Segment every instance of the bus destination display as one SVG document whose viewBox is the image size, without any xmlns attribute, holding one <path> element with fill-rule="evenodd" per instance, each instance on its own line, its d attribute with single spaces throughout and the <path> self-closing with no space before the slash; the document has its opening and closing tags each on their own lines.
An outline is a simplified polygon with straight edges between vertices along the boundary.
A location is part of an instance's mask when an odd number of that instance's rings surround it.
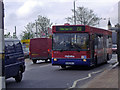
<svg viewBox="0 0 120 90">
<path fill-rule="evenodd" d="M 85 31 L 85 26 L 56 26 L 56 31 Z"/>
</svg>

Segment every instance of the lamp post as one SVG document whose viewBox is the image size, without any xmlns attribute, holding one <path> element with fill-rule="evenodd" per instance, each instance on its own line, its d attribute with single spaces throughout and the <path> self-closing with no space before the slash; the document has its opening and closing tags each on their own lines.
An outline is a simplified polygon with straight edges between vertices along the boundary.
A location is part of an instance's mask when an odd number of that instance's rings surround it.
<svg viewBox="0 0 120 90">
<path fill-rule="evenodd" d="M 35 22 L 36 26 L 36 38 L 38 38 L 38 31 L 37 24 L 37 20 L 35 20 L 36 24 Z"/>
<path fill-rule="evenodd" d="M 77 0 L 74 0 L 74 23 L 76 26 L 76 19 L 75 8 L 75 1 Z"/>
<path fill-rule="evenodd" d="M 0 0 L 0 90 L 5 89 L 5 76 L 4 69 L 5 71 L 4 66 L 5 68 L 4 63 L 4 54 L 5 56 L 4 47 L 4 5 L 3 0 Z"/>
</svg>

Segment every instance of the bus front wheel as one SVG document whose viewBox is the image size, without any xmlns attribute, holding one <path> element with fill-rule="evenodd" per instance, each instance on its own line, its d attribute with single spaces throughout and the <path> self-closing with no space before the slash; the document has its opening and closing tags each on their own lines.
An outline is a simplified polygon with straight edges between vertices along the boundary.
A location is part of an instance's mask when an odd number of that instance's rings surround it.
<svg viewBox="0 0 120 90">
<path fill-rule="evenodd" d="M 61 65 L 62 70 L 63 69 L 66 69 L 66 66 L 65 65 Z"/>
</svg>

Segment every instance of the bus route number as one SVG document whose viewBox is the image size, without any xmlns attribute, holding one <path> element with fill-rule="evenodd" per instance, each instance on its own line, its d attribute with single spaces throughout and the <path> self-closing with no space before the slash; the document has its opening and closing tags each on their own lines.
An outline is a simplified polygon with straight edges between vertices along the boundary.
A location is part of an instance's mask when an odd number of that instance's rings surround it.
<svg viewBox="0 0 120 90">
<path fill-rule="evenodd" d="M 82 31 L 82 28 L 81 27 L 77 27 L 77 31 Z"/>
</svg>

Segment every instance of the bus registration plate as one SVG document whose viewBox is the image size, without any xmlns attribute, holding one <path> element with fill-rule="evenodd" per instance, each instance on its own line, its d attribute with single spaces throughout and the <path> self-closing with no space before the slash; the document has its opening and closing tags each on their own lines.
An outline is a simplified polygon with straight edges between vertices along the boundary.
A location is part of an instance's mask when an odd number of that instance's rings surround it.
<svg viewBox="0 0 120 90">
<path fill-rule="evenodd" d="M 66 65 L 74 65 L 74 62 L 65 62 Z"/>
</svg>

